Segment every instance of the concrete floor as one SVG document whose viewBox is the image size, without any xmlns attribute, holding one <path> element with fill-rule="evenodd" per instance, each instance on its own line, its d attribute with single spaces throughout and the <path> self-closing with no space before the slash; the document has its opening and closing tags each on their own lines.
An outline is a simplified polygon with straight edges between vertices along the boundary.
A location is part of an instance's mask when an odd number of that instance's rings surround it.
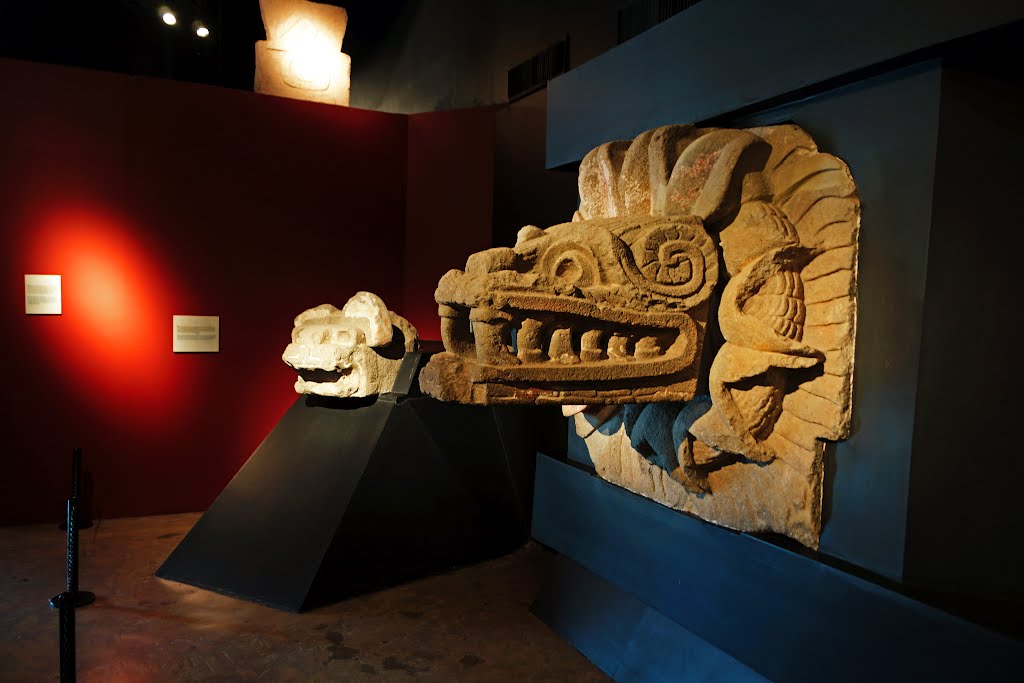
<svg viewBox="0 0 1024 683">
<path fill-rule="evenodd" d="M 528 608 L 543 579 L 551 557 L 534 543 L 506 557 L 301 614 L 286 613 L 153 577 L 153 573 L 198 517 L 198 513 L 105 521 L 82 533 L 80 588 L 97 593 L 98 602 L 77 612 L 78 672 L 80 681 L 399 681 L 414 678 L 431 681 L 608 681 L 598 669 L 529 613 Z M 57 617 L 46 601 L 64 587 L 64 535 L 52 525 L 0 528 L 0 681 L 42 681 L 58 679 Z"/>
</svg>

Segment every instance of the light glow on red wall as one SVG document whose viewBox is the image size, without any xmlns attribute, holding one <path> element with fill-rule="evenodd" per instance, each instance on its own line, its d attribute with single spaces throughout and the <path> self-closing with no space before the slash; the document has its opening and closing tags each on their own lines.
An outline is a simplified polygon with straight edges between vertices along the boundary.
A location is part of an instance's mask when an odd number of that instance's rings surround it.
<svg viewBox="0 0 1024 683">
<path fill-rule="evenodd" d="M 102 406 L 123 417 L 126 410 L 132 424 L 144 429 L 175 419 L 195 378 L 187 363 L 176 363 L 171 350 L 171 315 L 183 297 L 167 266 L 139 241 L 139 230 L 110 207 L 78 203 L 47 207 L 30 223 L 22 262 L 33 272 L 62 275 L 63 315 L 29 320 L 31 333 L 66 384 L 54 389 L 62 393 L 69 390 L 92 406 Z"/>
<path fill-rule="evenodd" d="M 493 134 L 478 138 L 460 113 L 457 124 L 410 129 L 407 116 L 311 103 L 232 90 L 0 59 L 0 148 L 0 262 L 5 264 L 0 310 L 6 325 L 0 343 L 7 366 L 3 386 L 5 476 L 0 478 L 0 524 L 57 521 L 63 513 L 70 448 L 82 446 L 94 518 L 201 510 L 207 507 L 294 400 L 294 373 L 279 359 L 297 312 L 324 302 L 340 303 L 362 288 L 377 293 L 398 313 L 437 326 L 432 292 L 444 270 L 484 247 L 475 238 L 489 235 Z M 220 315 L 220 354 L 172 354 L 171 315 Z M 62 275 L 64 315 L 24 315 L 24 273 Z M 406 226 L 408 174 L 415 167 L 432 176 L 416 193 L 415 221 Z M 445 188 L 445 211 L 435 211 L 429 202 L 436 188 Z M 412 278 L 403 261 L 422 265 Z M 471 164 L 459 146 L 478 151 Z M 409 229 L 418 230 L 415 242 L 403 243 Z M 442 243 L 461 253 L 426 248 Z M 405 164 L 414 149 L 419 165 Z M 475 118 L 494 119 L 488 109 Z"/>
</svg>

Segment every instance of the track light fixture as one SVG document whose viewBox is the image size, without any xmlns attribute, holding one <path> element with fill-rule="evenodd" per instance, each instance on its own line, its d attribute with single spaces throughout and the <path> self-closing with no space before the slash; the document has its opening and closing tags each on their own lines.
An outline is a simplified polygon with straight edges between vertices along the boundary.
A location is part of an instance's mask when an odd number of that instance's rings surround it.
<svg viewBox="0 0 1024 683">
<path fill-rule="evenodd" d="M 177 17 L 172 8 L 166 5 L 162 5 L 158 7 L 158 13 L 164 23 L 169 26 L 173 26 L 177 24 Z"/>
</svg>

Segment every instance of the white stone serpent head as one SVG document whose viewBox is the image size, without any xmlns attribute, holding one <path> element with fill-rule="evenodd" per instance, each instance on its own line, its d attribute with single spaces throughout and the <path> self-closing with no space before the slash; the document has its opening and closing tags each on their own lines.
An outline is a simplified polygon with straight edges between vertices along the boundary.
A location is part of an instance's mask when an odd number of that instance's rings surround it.
<svg viewBox="0 0 1024 683">
<path fill-rule="evenodd" d="M 294 387 L 297 393 L 341 398 L 370 396 L 391 391 L 405 352 L 415 350 L 418 342 L 416 330 L 407 320 L 388 310 L 380 297 L 368 292 L 358 292 L 340 310 L 327 303 L 300 313 L 295 319 L 291 339 L 282 356 L 284 362 L 299 373 Z"/>
</svg>

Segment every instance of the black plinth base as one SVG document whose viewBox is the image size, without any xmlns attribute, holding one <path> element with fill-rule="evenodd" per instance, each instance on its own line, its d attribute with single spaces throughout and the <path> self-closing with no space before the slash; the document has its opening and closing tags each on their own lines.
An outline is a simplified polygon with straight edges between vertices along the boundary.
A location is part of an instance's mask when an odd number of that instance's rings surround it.
<svg viewBox="0 0 1024 683">
<path fill-rule="evenodd" d="M 533 460 L 530 412 L 521 408 L 493 408 L 444 404 L 429 398 L 398 399 L 388 394 L 377 400 L 333 401 L 303 396 L 298 399 L 155 575 L 290 611 L 299 611 L 418 577 L 510 552 L 529 537 Z"/>
<path fill-rule="evenodd" d="M 1019 679 L 1024 645 L 817 560 L 809 550 L 801 555 L 756 537 L 714 526 L 629 492 L 579 468 L 539 454 L 537 461 L 533 534 L 537 540 L 563 555 L 533 608 L 538 616 L 617 680 L 642 681 L 683 680 L 707 681 L 732 680 L 861 682 L 866 681 L 998 681 Z"/>
<path fill-rule="evenodd" d="M 720 681 L 762 683 L 768 680 L 628 593 L 564 556 L 558 556 L 540 593 L 531 608 L 532 612 L 609 676 L 618 681 L 691 681 L 705 683 Z"/>
<path fill-rule="evenodd" d="M 89 591 L 78 591 L 74 594 L 75 598 L 75 608 L 83 607 L 91 604 L 95 602 L 96 597 L 94 593 Z M 59 601 L 62 595 L 70 595 L 67 593 L 63 593 L 55 596 L 48 601 L 51 608 L 59 608 Z"/>
</svg>

